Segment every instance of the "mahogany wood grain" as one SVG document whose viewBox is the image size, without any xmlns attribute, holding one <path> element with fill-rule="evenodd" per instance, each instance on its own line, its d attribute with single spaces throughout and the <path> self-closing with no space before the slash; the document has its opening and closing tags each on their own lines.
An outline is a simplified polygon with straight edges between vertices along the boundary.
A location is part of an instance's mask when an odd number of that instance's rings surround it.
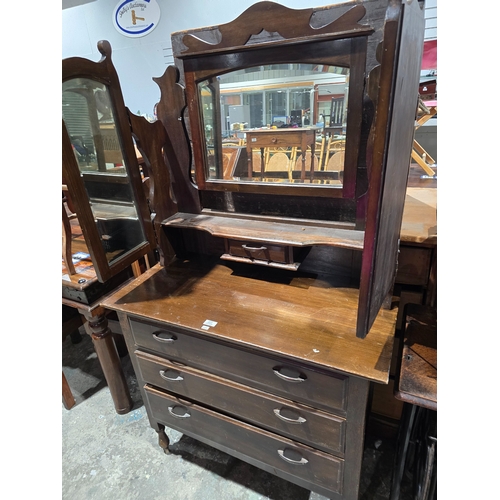
<svg viewBox="0 0 500 500">
<path fill-rule="evenodd" d="M 112 332 L 109 328 L 104 309 L 99 307 L 91 311 L 83 311 L 86 321 L 84 325 L 86 331 L 91 337 L 115 406 L 115 409 L 118 414 L 126 414 L 131 410 L 133 404 L 125 377 L 120 362 L 119 356 L 114 341 Z"/>
<path fill-rule="evenodd" d="M 164 424 L 245 461 L 308 489 L 313 489 L 322 494 L 335 495 L 342 492 L 344 469 L 344 461 L 339 458 L 224 415 L 195 404 L 188 399 L 178 398 L 150 386 L 145 386 L 146 400 L 154 419 Z M 280 456 L 285 453 L 285 459 Z"/>
<path fill-rule="evenodd" d="M 395 276 L 399 238 L 414 130 L 414 121 L 418 98 L 418 85 L 421 66 L 415 63 L 421 60 L 425 21 L 418 1 L 402 5 L 392 5 L 388 8 L 384 31 L 383 51 L 381 56 L 380 89 L 376 108 L 374 142 L 367 203 L 367 218 L 360 287 L 360 304 L 358 318 L 357 335 L 362 338 L 366 336 L 381 306 L 392 288 Z"/>
<path fill-rule="evenodd" d="M 97 63 L 80 57 L 74 57 L 63 59 L 62 64 L 62 79 L 63 83 L 75 78 L 88 78 L 106 85 L 113 113 L 114 123 L 118 135 L 136 210 L 139 219 L 144 233 L 144 241 L 142 245 L 138 245 L 123 257 L 112 262 L 108 262 L 89 202 L 88 196 L 80 170 L 74 154 L 69 135 L 63 120 L 62 127 L 62 138 L 63 178 L 66 183 L 88 246 L 99 281 L 103 282 L 130 266 L 134 262 L 152 250 L 155 246 L 155 235 L 143 190 L 140 172 L 130 129 L 129 121 L 122 94 L 118 75 L 111 59 L 112 53 L 111 47 L 108 41 L 100 40 L 97 45 L 102 57 Z"/>
<path fill-rule="evenodd" d="M 185 211 L 193 213 L 198 213 L 201 209 L 198 193 L 191 181 L 190 169 L 191 165 L 191 155 L 186 128 L 183 120 L 183 116 L 186 105 L 184 90 L 179 83 L 179 70 L 171 65 L 160 78 L 153 78 L 160 88 L 161 96 L 157 109 L 158 120 L 164 125 L 166 132 L 166 141 L 164 145 L 165 159 L 170 171 L 173 182 L 172 188 L 179 211 Z"/>
<path fill-rule="evenodd" d="M 345 415 L 347 403 L 347 379 L 342 374 L 322 371 L 279 356 L 262 355 L 258 352 L 242 349 L 235 345 L 226 345 L 208 338 L 201 338 L 189 332 L 160 323 L 145 323 L 131 319 L 132 334 L 137 345 L 142 349 L 154 352 L 169 359 L 206 371 L 249 386 L 328 411 L 333 411 L 338 415 Z"/>
<path fill-rule="evenodd" d="M 64 407 L 68 410 L 72 408 L 76 403 L 75 399 L 71 391 L 69 384 L 65 375 L 63 371 L 62 374 L 62 398 Z"/>
<path fill-rule="evenodd" d="M 80 324 L 84 323 L 86 332 L 91 336 L 97 356 L 110 391 L 111 397 L 117 413 L 127 413 L 132 407 L 131 399 L 129 390 L 120 361 L 116 345 L 115 335 L 110 331 L 105 315 L 107 311 L 100 306 L 100 301 L 106 297 L 106 293 L 113 293 L 129 279 L 132 280 L 131 273 L 127 272 L 126 274 L 118 275 L 111 280 L 103 284 L 96 280 L 79 286 L 85 287 L 79 292 L 77 289 L 63 288 L 62 304 L 78 312 L 81 317 Z M 71 291 L 75 299 L 70 299 Z M 105 287 L 110 284 L 110 288 Z"/>
<path fill-rule="evenodd" d="M 345 419 L 303 404 L 248 387 L 188 366 L 138 351 L 137 356 L 143 381 L 147 383 L 214 408 L 219 408 L 224 412 L 248 422 L 329 453 L 335 453 L 342 458 L 345 444 Z"/>
<path fill-rule="evenodd" d="M 266 268 L 263 275 L 260 267 L 234 264 L 225 265 L 203 258 L 203 262 L 195 261 L 177 262 L 165 269 L 157 265 L 104 301 L 103 306 L 137 317 L 187 328 L 210 339 L 235 343 L 275 356 L 280 356 L 321 369 L 331 369 L 387 384 L 391 359 L 396 310 L 381 310 L 373 326 L 370 336 L 363 340 L 356 337 L 356 317 L 359 292 L 354 288 L 335 287 L 334 277 L 309 275 Z M 202 327 L 206 320 L 216 321 L 217 325 L 208 332 Z"/>
<path fill-rule="evenodd" d="M 364 232 L 346 228 L 316 227 L 309 224 L 303 225 L 297 220 L 294 224 L 290 221 L 286 222 L 258 219 L 253 220 L 246 218 L 215 216 L 207 212 L 197 215 L 182 213 L 178 213 L 163 222 L 164 227 L 192 228 L 207 231 L 214 236 L 225 238 L 231 238 L 252 241 L 258 241 L 274 243 L 283 245 L 302 246 L 323 245 L 362 250 Z"/>
<path fill-rule="evenodd" d="M 278 33 L 290 43 L 296 43 L 302 39 L 308 40 L 326 35 L 331 38 L 333 32 L 336 38 L 342 38 L 370 34 L 373 30 L 370 26 L 357 23 L 365 16 L 366 10 L 362 4 L 352 7 L 332 22 L 320 28 L 311 26 L 310 22 L 314 9 L 295 10 L 272 2 L 263 1 L 256 4 L 249 8 L 237 18 L 229 23 L 218 26 L 221 41 L 217 43 L 207 42 L 197 37 L 195 32 L 205 30 L 191 30 L 187 33 L 179 32 L 173 35 L 181 35 L 183 47 L 179 49 L 174 46 L 177 56 L 191 56 L 209 52 L 232 52 L 244 48 L 252 35 L 259 35 L 263 30 L 269 33 Z M 281 38 L 280 43 L 284 43 Z"/>
<path fill-rule="evenodd" d="M 165 219 L 177 212 L 177 205 L 171 195 L 170 189 L 165 188 L 172 185 L 172 177 L 164 158 L 163 148 L 168 141 L 168 134 L 162 122 L 158 121 L 151 123 L 143 117 L 135 115 L 127 109 L 131 125 L 132 134 L 136 140 L 136 144 L 149 175 L 149 191 L 148 200 L 149 208 L 152 213 L 157 245 L 160 255 L 160 261 L 163 265 L 173 259 L 174 252 L 160 224 Z"/>
</svg>

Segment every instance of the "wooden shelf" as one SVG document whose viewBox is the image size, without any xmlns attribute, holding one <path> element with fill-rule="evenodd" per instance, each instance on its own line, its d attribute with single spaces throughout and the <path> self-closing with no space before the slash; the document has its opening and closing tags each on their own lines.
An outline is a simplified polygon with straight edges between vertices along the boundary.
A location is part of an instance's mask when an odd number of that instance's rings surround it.
<svg viewBox="0 0 500 500">
<path fill-rule="evenodd" d="M 318 245 L 324 245 L 359 250 L 363 250 L 364 232 L 349 228 L 335 227 L 324 225 L 315 225 L 312 221 L 276 222 L 272 220 L 265 220 L 261 217 L 257 218 L 241 217 L 230 215 L 226 216 L 204 213 L 198 214 L 178 213 L 162 222 L 162 226 L 189 229 L 196 229 L 206 231 L 216 237 L 238 239 L 259 242 L 269 242 L 281 245 L 304 247 Z"/>
</svg>

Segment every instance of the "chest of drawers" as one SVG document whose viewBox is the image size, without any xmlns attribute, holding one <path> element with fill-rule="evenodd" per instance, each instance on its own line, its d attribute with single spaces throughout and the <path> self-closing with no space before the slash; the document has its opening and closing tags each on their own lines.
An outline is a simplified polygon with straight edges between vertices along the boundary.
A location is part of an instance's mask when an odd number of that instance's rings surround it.
<svg viewBox="0 0 500 500">
<path fill-rule="evenodd" d="M 275 279 L 258 280 L 254 270 L 252 279 L 245 275 L 246 266 L 217 260 L 213 262 L 180 262 L 167 268 L 155 267 L 111 297 L 104 306 L 117 311 L 132 359 L 151 425 L 158 432 L 160 446 L 168 450 L 165 426 L 179 431 L 287 480 L 332 499 L 357 499 L 362 456 L 366 405 L 370 381 L 387 383 L 391 356 L 395 311 L 382 310 L 367 340 L 355 336 L 357 289 L 326 286 L 320 277 L 276 271 Z"/>
</svg>

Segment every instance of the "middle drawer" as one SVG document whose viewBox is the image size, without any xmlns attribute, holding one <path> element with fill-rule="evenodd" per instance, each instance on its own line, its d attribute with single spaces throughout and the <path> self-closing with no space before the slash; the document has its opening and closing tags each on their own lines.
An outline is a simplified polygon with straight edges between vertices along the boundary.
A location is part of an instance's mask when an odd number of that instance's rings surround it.
<svg viewBox="0 0 500 500">
<path fill-rule="evenodd" d="M 347 391 L 348 377 L 336 373 L 324 374 L 286 360 L 279 360 L 212 341 L 203 339 L 170 325 L 148 323 L 131 319 L 130 324 L 136 345 L 150 350 L 167 358 L 240 383 L 301 403 L 325 410 L 345 413 L 347 402 Z"/>
<path fill-rule="evenodd" d="M 144 382 L 161 388 L 237 417 L 248 422 L 311 446 L 317 449 L 343 457 L 345 438 L 345 419 L 253 389 L 189 367 L 170 362 L 158 357 L 138 351 L 136 351 L 140 372 Z"/>
</svg>

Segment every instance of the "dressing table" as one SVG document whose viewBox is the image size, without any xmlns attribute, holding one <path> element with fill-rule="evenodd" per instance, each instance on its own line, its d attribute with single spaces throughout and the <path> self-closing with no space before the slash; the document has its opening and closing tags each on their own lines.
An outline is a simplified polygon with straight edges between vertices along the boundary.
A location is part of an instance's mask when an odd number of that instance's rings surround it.
<svg viewBox="0 0 500 500">
<path fill-rule="evenodd" d="M 366 409 L 370 383 L 388 384 L 397 311 L 383 306 L 394 284 L 417 101 L 424 26 L 423 12 L 417 1 L 371 0 L 296 11 L 272 2 L 258 2 L 228 24 L 172 33 L 175 64 L 156 80 L 162 94 L 156 112 L 166 134 L 154 150 L 163 151 L 170 182 L 154 184 L 170 202 L 155 223 L 162 260 L 148 271 L 103 300 L 102 307 L 117 312 L 142 393 L 150 424 L 157 431 L 160 447 L 168 452 L 169 441 L 164 427 L 170 427 L 330 499 L 358 499 Z M 319 66 L 340 77 L 346 101 L 344 123 L 346 134 L 342 182 L 322 185 L 306 175 L 299 183 L 284 179 L 267 183 L 244 169 L 235 177 L 224 172 L 222 157 L 224 139 L 223 96 L 233 79 L 258 70 L 264 79 L 275 66 L 301 71 L 311 79 Z M 132 124 L 132 133 L 145 145 L 150 139 Z"/>
</svg>

